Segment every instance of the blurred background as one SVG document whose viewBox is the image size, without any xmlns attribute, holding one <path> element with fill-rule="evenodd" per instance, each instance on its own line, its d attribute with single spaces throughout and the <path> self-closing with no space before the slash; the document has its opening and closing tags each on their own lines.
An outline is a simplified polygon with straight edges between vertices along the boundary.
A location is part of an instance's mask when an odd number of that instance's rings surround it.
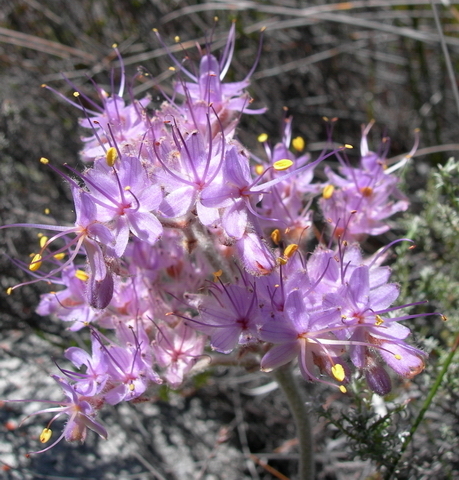
<svg viewBox="0 0 459 480">
<path fill-rule="evenodd" d="M 344 399 L 318 386 L 311 397 L 311 411 L 326 408 L 338 425 L 323 417 L 317 422 L 318 479 L 378 478 L 382 467 L 389 465 L 451 347 L 459 322 L 456 318 L 459 295 L 457 245 L 459 234 L 457 164 L 446 162 L 459 151 L 458 110 L 430 0 L 371 0 L 343 2 L 288 0 L 245 1 L 119 0 L 0 0 L 0 223 L 70 223 L 74 220 L 69 192 L 62 179 L 38 161 L 44 155 L 56 165 L 67 163 L 81 167 L 79 111 L 40 85 L 46 84 L 70 98 L 74 89 L 63 75 L 88 95 L 96 97 L 89 78 L 110 91 L 111 78 L 119 79 L 119 62 L 111 46 L 116 43 L 122 55 L 129 80 L 141 66 L 153 75 L 131 85 L 137 97 L 150 93 L 154 102 L 160 103 L 159 83 L 168 92 L 171 60 L 151 29 L 157 28 L 166 44 L 180 56 L 183 49 L 198 62 L 200 57 L 196 44 L 203 45 L 211 32 L 216 52 L 223 47 L 231 22 L 236 21 L 237 35 L 236 50 L 227 81 L 243 80 L 258 59 L 250 90 L 255 106 L 269 108 L 264 116 L 246 116 L 236 134 L 247 147 L 257 152 L 257 136 L 264 131 L 275 142 L 281 139 L 283 117 L 293 115 L 293 136 L 302 135 L 313 156 L 327 139 L 327 119 L 335 119 L 333 141 L 355 145 L 357 157 L 362 126 L 374 119 L 369 145 L 376 151 L 383 136 L 391 137 L 390 156 L 395 160 L 413 148 L 416 127 L 420 129 L 420 146 L 414 159 L 402 172 L 403 188 L 412 201 L 412 209 L 395 223 L 395 232 L 365 245 L 368 251 L 395 238 L 410 235 L 418 246 L 414 254 L 400 247 L 391 261 L 398 281 L 404 286 L 403 302 L 429 300 L 428 311 L 439 311 L 451 317 L 445 325 L 437 316 L 413 321 L 416 342 L 432 354 L 427 371 L 413 381 L 396 380 L 396 392 L 378 407 L 372 395 L 356 383 L 357 395 Z M 166 479 L 250 479 L 295 478 L 295 432 L 285 403 L 265 374 L 248 375 L 221 369 L 179 393 L 167 393 L 149 405 L 121 406 L 105 415 L 112 439 L 104 445 L 92 436 L 84 446 L 59 445 L 53 451 L 25 460 L 34 428 L 17 428 L 24 406 L 5 407 L 0 414 L 0 460 L 5 478 Z M 56 391 L 45 373 L 57 371 L 51 359 L 61 360 L 62 351 L 73 338 L 60 323 L 34 314 L 40 293 L 50 289 L 45 285 L 25 286 L 7 297 L 5 289 L 30 278 L 11 263 L 10 257 L 26 260 L 37 244 L 37 230 L 14 228 L 0 231 L 0 348 L 0 398 L 50 398 Z M 396 478 L 459 478 L 458 365 L 453 361 L 446 379 Z M 459 2 L 435 2 L 454 72 L 459 67 Z M 409 405 L 389 418 L 381 431 L 376 431 L 375 418 L 403 403 Z M 371 441 L 382 443 L 380 451 L 371 451 Z M 356 413 L 344 420 L 340 408 Z M 259 61 L 260 29 L 265 28 Z M 263 466 L 267 460 L 275 471 Z"/>
</svg>

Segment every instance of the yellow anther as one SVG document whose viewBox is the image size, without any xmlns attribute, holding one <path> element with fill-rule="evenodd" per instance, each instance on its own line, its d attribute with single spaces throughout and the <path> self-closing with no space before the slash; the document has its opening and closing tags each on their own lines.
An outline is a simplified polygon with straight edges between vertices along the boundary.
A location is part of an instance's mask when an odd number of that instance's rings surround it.
<svg viewBox="0 0 459 480">
<path fill-rule="evenodd" d="M 346 144 L 345 143 L 344 148 L 349 149 L 353 149 L 354 147 L 350 144 Z"/>
<path fill-rule="evenodd" d="M 79 97 L 80 95 L 80 93 L 75 91 L 74 93 L 73 91 L 73 96 L 75 97 Z"/>
<path fill-rule="evenodd" d="M 52 430 L 48 428 L 44 428 L 39 437 L 40 442 L 43 443 L 47 443 L 50 439 L 52 435 Z"/>
<path fill-rule="evenodd" d="M 263 133 L 259 135 L 257 139 L 260 143 L 266 142 L 268 139 L 268 135 L 269 134 Z"/>
<path fill-rule="evenodd" d="M 293 255 L 298 249 L 298 245 L 296 244 L 291 244 L 287 246 L 284 251 L 284 256 L 288 258 L 291 258 Z"/>
<path fill-rule="evenodd" d="M 115 147 L 111 147 L 107 150 L 106 155 L 106 162 L 108 166 L 113 167 L 118 157 L 118 153 Z"/>
<path fill-rule="evenodd" d="M 279 245 L 281 239 L 281 235 L 279 229 L 275 229 L 271 234 L 271 238 L 274 243 L 274 244 Z"/>
<path fill-rule="evenodd" d="M 66 254 L 64 252 L 60 252 L 62 253 L 55 254 L 53 257 L 57 260 L 62 260 L 64 259 Z"/>
<path fill-rule="evenodd" d="M 172 66 L 171 66 L 167 69 L 170 71 L 176 71 L 176 68 Z"/>
<path fill-rule="evenodd" d="M 384 322 L 384 321 L 381 317 L 380 315 L 376 315 L 375 317 L 376 321 L 375 320 L 375 325 L 378 326 L 382 325 Z"/>
<path fill-rule="evenodd" d="M 50 214 L 50 209 L 49 208 L 45 208 L 44 211 L 45 214 L 48 215 Z"/>
<path fill-rule="evenodd" d="M 340 388 L 338 389 L 342 392 L 341 393 L 345 394 L 343 393 L 347 393 L 347 390 L 345 386 L 342 385 L 338 387 Z"/>
<path fill-rule="evenodd" d="M 324 187 L 322 194 L 323 198 L 327 200 L 331 198 L 334 192 L 335 187 L 333 185 L 329 184 Z"/>
<path fill-rule="evenodd" d="M 441 317 L 442 321 L 446 322 L 448 319 L 445 315 L 441 315 Z"/>
<path fill-rule="evenodd" d="M 131 392 L 134 391 L 135 387 L 133 383 L 132 383 L 130 384 L 129 385 L 129 389 Z"/>
<path fill-rule="evenodd" d="M 292 145 L 294 149 L 298 152 L 302 152 L 304 150 L 305 146 L 305 141 L 302 137 L 298 136 L 299 137 L 295 137 L 292 141 Z"/>
<path fill-rule="evenodd" d="M 213 273 L 214 278 L 214 282 L 217 282 L 220 277 L 222 276 L 223 272 L 221 269 Z"/>
<path fill-rule="evenodd" d="M 13 291 L 12 287 L 8 287 L 6 291 L 7 295 L 11 295 Z"/>
<path fill-rule="evenodd" d="M 174 39 L 175 42 L 178 43 L 180 42 L 180 36 L 175 36 Z"/>
<path fill-rule="evenodd" d="M 40 163 L 44 164 L 48 164 L 49 162 L 49 160 L 47 158 L 43 157 L 40 158 Z"/>
<path fill-rule="evenodd" d="M 152 31 L 156 33 L 158 32 L 158 29 L 156 28 L 152 28 Z"/>
<path fill-rule="evenodd" d="M 401 355 L 397 354 L 394 355 L 395 359 L 400 360 L 402 359 Z"/>
<path fill-rule="evenodd" d="M 116 49 L 118 46 L 118 44 L 114 43 L 112 44 L 112 48 Z"/>
<path fill-rule="evenodd" d="M 37 271 L 40 267 L 42 263 L 41 261 L 42 257 L 40 254 L 35 254 L 30 264 L 29 265 L 29 270 L 32 271 Z"/>
<path fill-rule="evenodd" d="M 277 171 L 281 171 L 285 170 L 289 168 L 293 165 L 293 161 L 289 159 L 282 159 L 275 162 L 274 161 L 273 168 Z"/>
<path fill-rule="evenodd" d="M 217 22 L 219 21 L 219 17 L 218 16 L 214 16 L 214 21 Z"/>
<path fill-rule="evenodd" d="M 285 265 L 287 263 L 287 259 L 282 257 L 278 257 L 278 259 L 277 259 L 279 264 L 281 265 Z"/>
<path fill-rule="evenodd" d="M 80 280 L 82 281 L 86 281 L 89 279 L 89 275 L 84 271 L 80 269 L 78 269 L 75 273 L 75 277 Z"/>
<path fill-rule="evenodd" d="M 364 197 L 370 197 L 373 193 L 373 189 L 370 187 L 364 187 L 360 188 L 360 191 Z"/>
<path fill-rule="evenodd" d="M 264 169 L 263 165 L 256 165 L 255 167 L 255 171 L 257 175 L 261 175 L 264 171 Z"/>
<path fill-rule="evenodd" d="M 40 248 L 44 248 L 48 240 L 48 237 L 46 236 L 41 236 L 40 241 L 39 239 Z"/>
<path fill-rule="evenodd" d="M 332 372 L 333 377 L 337 380 L 341 382 L 343 381 L 345 377 L 345 373 L 344 369 L 342 365 L 337 363 L 338 364 L 333 365 L 331 370 Z"/>
<path fill-rule="evenodd" d="M 42 85 L 41 83 L 41 88 L 46 88 L 47 86 L 47 84 L 43 83 Z"/>
</svg>

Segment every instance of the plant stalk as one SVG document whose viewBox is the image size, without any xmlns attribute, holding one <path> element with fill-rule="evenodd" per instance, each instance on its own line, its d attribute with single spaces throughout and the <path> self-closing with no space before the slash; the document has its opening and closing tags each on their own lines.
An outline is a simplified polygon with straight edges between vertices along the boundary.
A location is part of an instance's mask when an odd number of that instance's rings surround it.
<svg viewBox="0 0 459 480">
<path fill-rule="evenodd" d="M 295 422 L 299 444 L 299 473 L 298 480 L 314 480 L 315 476 L 315 468 L 313 444 L 313 438 L 310 419 L 305 396 L 298 384 L 293 374 L 291 365 L 285 365 L 274 371 L 274 377 L 286 396 L 289 406 L 291 412 Z"/>
</svg>

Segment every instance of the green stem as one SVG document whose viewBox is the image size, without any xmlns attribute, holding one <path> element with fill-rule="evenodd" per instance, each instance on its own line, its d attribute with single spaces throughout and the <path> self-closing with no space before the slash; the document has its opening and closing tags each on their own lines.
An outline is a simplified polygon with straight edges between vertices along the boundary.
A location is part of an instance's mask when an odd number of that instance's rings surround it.
<svg viewBox="0 0 459 480">
<path fill-rule="evenodd" d="M 385 480 L 390 480 L 393 476 L 400 461 L 403 455 L 411 441 L 416 431 L 423 419 L 426 412 L 429 408 L 444 378 L 456 352 L 459 346 L 459 334 L 455 340 L 450 352 L 444 363 L 442 368 L 434 383 L 431 388 L 429 393 L 409 432 L 404 441 L 400 450 L 399 455 L 385 475 Z"/>
<path fill-rule="evenodd" d="M 286 396 L 290 409 L 296 425 L 297 434 L 299 442 L 299 480 L 313 480 L 315 475 L 315 468 L 312 431 L 305 397 L 294 376 L 290 365 L 286 365 L 274 371 L 274 377 Z"/>
</svg>

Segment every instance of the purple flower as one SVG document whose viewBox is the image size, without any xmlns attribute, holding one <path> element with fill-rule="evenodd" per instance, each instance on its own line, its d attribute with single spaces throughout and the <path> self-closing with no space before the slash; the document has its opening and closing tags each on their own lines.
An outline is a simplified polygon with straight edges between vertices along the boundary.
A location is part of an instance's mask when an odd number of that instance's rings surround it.
<svg viewBox="0 0 459 480">
<path fill-rule="evenodd" d="M 106 160 L 101 159 L 95 163 L 94 168 L 87 171 L 85 175 L 81 175 L 89 189 L 89 195 L 96 206 L 96 217 L 99 222 L 113 224 L 114 236 L 116 240 L 115 251 L 118 257 L 122 256 L 126 248 L 130 232 L 141 240 L 145 241 L 151 245 L 155 243 L 162 233 L 162 225 L 152 212 L 158 207 L 162 200 L 161 189 L 150 180 L 139 159 L 135 157 L 121 156 L 112 167 L 108 165 Z"/>
<path fill-rule="evenodd" d="M 203 205 L 200 200 L 201 193 L 216 177 L 220 170 L 225 152 L 223 136 L 215 142 L 208 128 L 207 136 L 195 131 L 185 138 L 175 125 L 173 129 L 175 142 L 175 149 L 167 153 L 155 148 L 156 156 L 163 168 L 163 172 L 157 172 L 157 179 L 168 193 L 164 199 L 159 209 L 164 217 L 180 217 L 195 209 L 200 221 L 205 225 L 216 224 L 220 218 L 217 208 L 209 208 Z"/>
<path fill-rule="evenodd" d="M 371 123 L 363 133 L 361 152 L 360 168 L 352 168 L 342 159 L 341 176 L 337 176 L 328 166 L 325 170 L 330 182 L 324 189 L 320 204 L 324 217 L 330 224 L 336 238 L 340 237 L 349 240 L 362 240 L 368 235 L 379 235 L 389 230 L 389 226 L 386 221 L 389 217 L 408 208 L 408 200 L 397 187 L 399 181 L 397 177 L 389 173 L 386 169 L 384 154 L 376 154 L 368 150 L 366 139 Z"/>
<path fill-rule="evenodd" d="M 103 347 L 106 353 L 107 366 L 107 372 L 110 378 L 107 384 L 107 388 L 104 394 L 104 398 L 107 403 L 114 405 L 122 401 L 129 401 L 137 398 L 145 392 L 151 383 L 161 383 L 161 379 L 152 367 L 152 354 L 148 337 L 140 323 L 138 321 L 136 331 L 128 327 L 120 321 L 117 326 L 117 336 L 124 346 L 119 346 L 111 344 Z"/>
<path fill-rule="evenodd" d="M 52 433 L 49 427 L 58 418 L 62 415 L 67 415 L 68 419 L 63 431 L 59 438 L 49 446 L 41 450 L 30 453 L 42 453 L 52 448 L 64 438 L 69 442 L 76 441 L 84 442 L 86 438 L 88 429 L 92 430 L 104 439 L 107 439 L 108 434 L 103 426 L 95 420 L 97 410 L 104 404 L 100 398 L 81 395 L 75 391 L 73 387 L 67 380 L 56 375 L 52 375 L 52 378 L 59 384 L 68 400 L 64 401 L 47 401 L 46 403 L 55 404 L 59 406 L 41 410 L 30 415 L 28 417 L 45 413 L 56 413 L 42 433 L 40 437 L 41 443 L 46 443 L 49 439 Z M 14 400 L 8 402 L 27 402 L 32 400 Z"/>
<path fill-rule="evenodd" d="M 100 394 L 104 389 L 109 377 L 107 373 L 108 368 L 108 364 L 104 348 L 96 337 L 92 334 L 92 357 L 83 349 L 76 347 L 71 347 L 66 350 L 65 355 L 79 370 L 84 365 L 86 369 L 85 373 L 65 371 L 68 376 L 75 380 L 73 387 L 75 391 L 83 395 L 90 396 L 94 396 Z"/>
<path fill-rule="evenodd" d="M 300 370 L 304 378 L 310 381 L 314 380 L 329 383 L 319 379 L 315 373 L 316 365 L 321 372 L 325 372 L 342 382 L 348 377 L 347 368 L 340 357 L 344 352 L 343 348 L 336 344 L 336 338 L 331 332 L 331 327 L 339 321 L 340 313 L 338 308 L 332 308 L 314 312 L 309 310 L 299 290 L 293 290 L 287 297 L 283 313 L 276 314 L 261 327 L 259 335 L 261 339 L 275 345 L 264 356 L 261 361 L 261 370 L 270 371 L 283 365 L 298 357 Z M 333 373 L 336 365 L 340 366 L 344 374 L 343 376 Z"/>
<path fill-rule="evenodd" d="M 45 85 L 47 89 L 52 91 L 64 100 L 83 112 L 86 116 L 79 121 L 82 127 L 91 129 L 93 136 L 81 138 L 85 145 L 80 155 L 84 161 L 88 162 L 104 156 L 109 148 L 116 144 L 123 154 L 133 155 L 132 147 L 143 141 L 147 126 L 145 109 L 151 100 L 148 96 L 140 100 L 131 99 L 131 104 L 127 104 L 123 99 L 126 80 L 123 60 L 117 49 L 114 49 L 121 65 L 121 77 L 118 92 L 111 95 L 105 91 L 93 81 L 92 83 L 97 91 L 102 107 L 82 92 L 69 79 L 65 80 L 75 90 L 74 97 L 84 99 L 85 106 L 81 103 L 70 100 L 52 88 Z M 115 81 L 112 77 L 112 86 Z"/>
<path fill-rule="evenodd" d="M 208 107 L 212 104 L 212 109 L 218 117 L 213 123 L 212 131 L 219 131 L 222 125 L 226 135 L 230 135 L 237 123 L 240 113 L 260 114 L 265 112 L 266 108 L 254 110 L 248 108 L 251 102 L 250 96 L 244 91 L 249 85 L 249 79 L 255 69 L 256 63 L 243 81 L 227 83 L 223 81 L 230 66 L 234 50 L 236 33 L 235 24 L 233 24 L 228 35 L 228 40 L 220 60 L 210 53 L 211 49 L 209 44 L 206 52 L 201 59 L 198 76 L 194 74 L 175 58 L 170 54 L 171 59 L 175 64 L 179 73 L 183 73 L 190 81 L 185 81 L 181 78 L 175 83 L 175 91 L 185 97 L 186 101 L 185 106 L 186 110 L 185 114 L 189 117 L 191 123 L 197 128 L 201 125 L 206 125 L 207 121 L 206 117 Z"/>
<path fill-rule="evenodd" d="M 7 225 L 0 228 L 21 227 L 28 227 L 60 232 L 50 238 L 46 238 L 39 252 L 33 258 L 29 268 L 32 272 L 37 271 L 46 260 L 55 263 L 56 256 L 63 255 L 67 252 L 70 257 L 46 274 L 36 275 L 37 279 L 17 285 L 13 288 L 43 280 L 52 279 L 67 267 L 72 265 L 78 254 L 85 254 L 89 265 L 89 278 L 87 294 L 89 304 L 97 308 L 105 308 L 111 300 L 112 287 L 111 270 L 107 265 L 113 266 L 116 262 L 116 256 L 113 250 L 114 240 L 112 233 L 108 227 L 96 221 L 96 208 L 94 202 L 87 192 L 83 190 L 71 179 L 65 175 L 60 174 L 70 182 L 74 201 L 76 217 L 75 227 L 38 224 L 21 224 Z M 65 246 L 51 252 L 48 248 L 60 239 L 65 240 Z M 70 234 L 76 235 L 73 239 L 67 239 Z"/>
<path fill-rule="evenodd" d="M 396 373 L 410 379 L 424 369 L 425 353 L 420 350 L 405 343 L 405 339 L 410 333 L 410 329 L 397 322 L 422 315 L 407 315 L 396 317 L 392 317 L 387 314 L 406 306 L 390 307 L 399 295 L 399 287 L 395 284 L 385 283 L 374 288 L 370 288 L 370 278 L 369 267 L 364 265 L 356 268 L 346 283 L 337 292 L 325 295 L 324 300 L 324 307 L 339 307 L 341 311 L 341 328 L 336 328 L 334 332 L 337 337 L 343 340 L 343 344 L 349 345 L 350 359 L 356 367 L 365 371 L 370 384 L 379 385 L 379 393 L 383 391 L 383 386 L 388 383 L 380 369 L 376 367 L 376 352 Z M 378 378 L 372 379 L 373 373 Z M 388 389 L 384 394 L 390 390 L 390 383 Z"/>
<path fill-rule="evenodd" d="M 203 351 L 206 339 L 202 336 L 198 336 L 194 330 L 181 322 L 173 328 L 165 325 L 158 329 L 156 341 L 152 347 L 156 362 L 161 368 L 165 369 L 164 377 L 167 383 L 173 388 L 178 388 L 183 381 L 185 376 L 193 366 Z"/>
<path fill-rule="evenodd" d="M 257 328 L 261 321 L 257 304 L 257 298 L 256 293 L 250 285 L 246 287 L 235 285 L 211 284 L 212 297 L 205 298 L 199 306 L 200 320 L 193 320 L 187 323 L 195 328 L 210 336 L 210 343 L 212 348 L 223 353 L 230 353 L 238 344 L 245 344 L 257 339 Z"/>
<path fill-rule="evenodd" d="M 40 302 L 36 310 L 38 314 L 44 316 L 53 314 L 59 317 L 62 321 L 74 322 L 70 328 L 73 331 L 77 331 L 87 324 L 93 321 L 96 316 L 96 312 L 89 306 L 85 292 L 89 275 L 72 264 L 62 270 L 60 283 L 68 287 L 60 291 L 42 295 Z M 56 278 L 53 283 L 58 283 Z"/>
</svg>

